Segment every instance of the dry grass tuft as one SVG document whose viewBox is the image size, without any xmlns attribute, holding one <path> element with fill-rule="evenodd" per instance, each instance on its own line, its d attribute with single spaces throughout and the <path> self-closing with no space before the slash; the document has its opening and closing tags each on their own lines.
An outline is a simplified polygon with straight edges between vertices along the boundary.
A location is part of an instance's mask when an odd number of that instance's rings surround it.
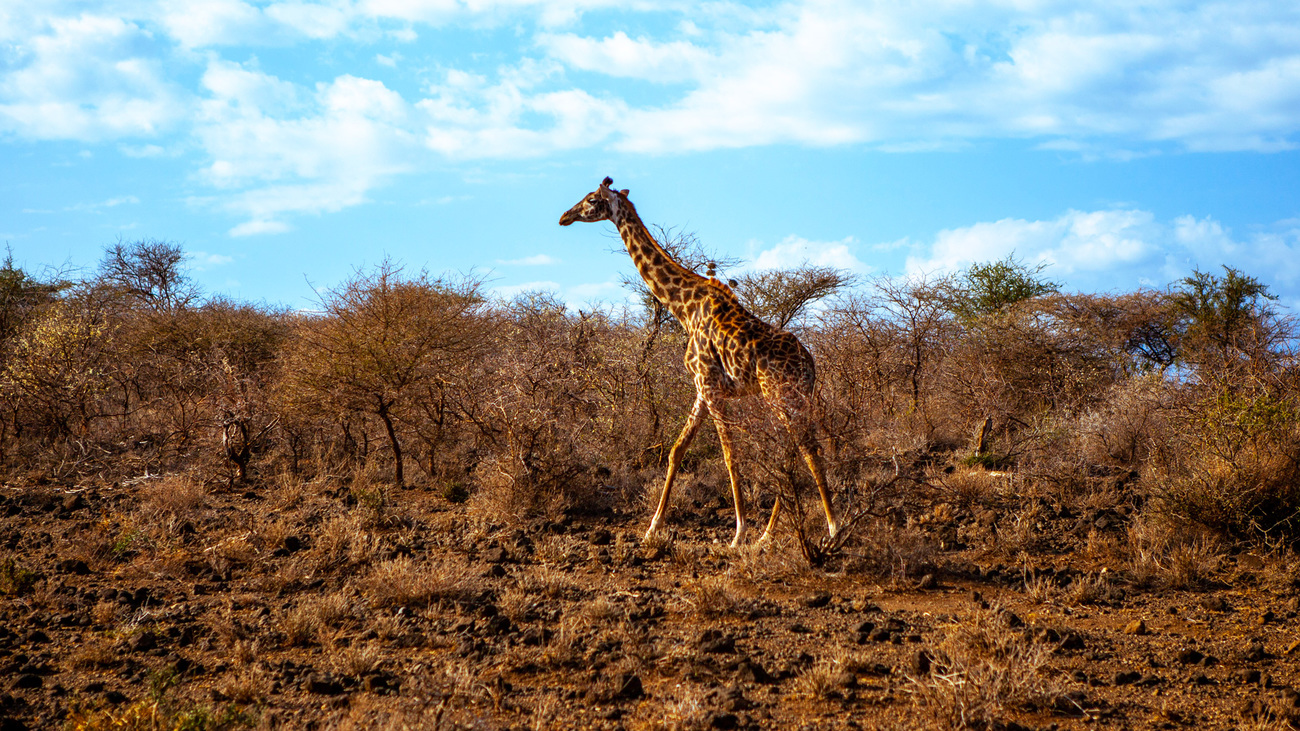
<svg viewBox="0 0 1300 731">
<path fill-rule="evenodd" d="M 1053 648 L 1049 644 L 1032 642 L 1023 632 L 1007 627 L 997 607 L 974 612 L 972 616 L 946 627 L 944 637 L 936 647 L 929 674 L 919 677 L 907 676 L 908 688 L 919 711 L 938 727 L 958 729 L 993 727 L 1012 710 L 1048 708 L 1061 697 L 1062 689 L 1050 676 L 1048 664 Z"/>
<path fill-rule="evenodd" d="M 188 522 L 192 528 L 205 516 L 208 499 L 207 492 L 201 484 L 190 475 L 172 473 L 150 482 L 140 489 L 139 517 L 143 523 L 158 527 L 167 534 L 173 536 L 179 535 Z"/>
<path fill-rule="evenodd" d="M 466 569 L 462 566 L 455 566 L 448 562 L 434 563 L 414 560 L 409 557 L 403 556 L 377 564 L 367 575 L 357 581 L 362 594 L 376 607 L 412 607 L 425 606 L 437 600 L 454 598 L 464 593 L 469 585 Z"/>
</svg>

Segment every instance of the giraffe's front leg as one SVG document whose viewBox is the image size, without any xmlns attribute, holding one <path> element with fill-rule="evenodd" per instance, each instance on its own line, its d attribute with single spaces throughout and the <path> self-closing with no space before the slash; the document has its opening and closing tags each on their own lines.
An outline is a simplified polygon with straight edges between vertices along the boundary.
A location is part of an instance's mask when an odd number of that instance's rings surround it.
<svg viewBox="0 0 1300 731">
<path fill-rule="evenodd" d="M 731 546 L 740 546 L 747 529 L 746 520 L 746 511 L 738 473 L 733 457 L 732 447 L 724 405 L 723 397 L 710 393 L 707 403 L 717 431 L 731 485 L 736 515 L 736 531 Z"/>
<path fill-rule="evenodd" d="M 662 520 L 669 502 L 671 490 L 684 453 L 691 442 L 699 426 L 705 407 L 705 399 L 702 393 L 697 393 L 697 399 L 683 429 L 671 450 L 667 474 L 658 505 L 645 536 L 647 540 L 656 532 Z"/>
</svg>

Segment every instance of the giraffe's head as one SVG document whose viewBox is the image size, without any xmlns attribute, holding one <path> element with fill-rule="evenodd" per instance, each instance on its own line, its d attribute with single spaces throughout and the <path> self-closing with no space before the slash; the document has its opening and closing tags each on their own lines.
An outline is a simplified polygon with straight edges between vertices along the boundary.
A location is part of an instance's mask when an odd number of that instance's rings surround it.
<svg viewBox="0 0 1300 731">
<path fill-rule="evenodd" d="M 559 221 L 560 225 L 567 226 L 575 222 L 595 222 L 613 219 L 616 208 L 620 201 L 626 201 L 627 191 L 616 191 L 611 188 L 613 180 L 607 176 L 597 189 L 585 197 L 562 215 Z"/>
</svg>

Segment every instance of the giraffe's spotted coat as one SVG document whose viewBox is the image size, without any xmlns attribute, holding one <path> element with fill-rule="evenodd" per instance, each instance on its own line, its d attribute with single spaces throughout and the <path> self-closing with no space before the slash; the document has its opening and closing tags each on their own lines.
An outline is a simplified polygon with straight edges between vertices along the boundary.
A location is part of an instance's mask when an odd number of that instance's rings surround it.
<svg viewBox="0 0 1300 731">
<path fill-rule="evenodd" d="M 808 406 L 815 380 L 814 359 L 793 334 L 774 327 L 748 312 L 729 287 L 714 277 L 699 276 L 673 259 L 651 236 L 624 191 L 613 190 L 609 179 L 560 217 L 560 225 L 609 220 L 616 225 L 630 255 L 652 294 L 672 312 L 690 336 L 684 362 L 694 377 L 698 398 L 683 430 L 671 452 L 664 490 L 647 536 L 655 531 L 663 517 L 682 455 L 697 430 L 705 407 L 714 419 L 729 472 L 736 507 L 737 531 L 733 545 L 741 540 L 746 528 L 746 518 L 725 417 L 726 399 L 756 392 L 773 408 L 795 438 L 818 487 L 832 536 L 837 528 Z M 781 506 L 777 501 L 765 537 L 771 531 Z"/>
</svg>

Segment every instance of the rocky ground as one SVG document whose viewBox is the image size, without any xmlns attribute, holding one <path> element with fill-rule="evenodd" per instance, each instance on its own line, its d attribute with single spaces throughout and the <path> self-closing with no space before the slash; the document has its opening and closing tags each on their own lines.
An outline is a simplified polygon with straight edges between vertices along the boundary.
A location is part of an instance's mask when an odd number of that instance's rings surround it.
<svg viewBox="0 0 1300 731">
<path fill-rule="evenodd" d="M 719 501 L 680 504 L 672 518 L 673 536 L 646 544 L 639 539 L 647 518 L 641 508 L 565 514 L 519 523 L 478 502 L 451 503 L 443 494 L 327 479 L 305 483 L 286 477 L 232 491 L 176 475 L 114 484 L 4 486 L 0 498 L 0 730 L 58 728 L 598 728 L 611 729 L 852 728 L 1284 728 L 1300 711 L 1300 606 L 1286 557 L 1207 545 L 1138 570 L 1124 511 L 1075 511 L 1040 505 L 1030 536 L 1011 525 L 1025 513 L 936 502 L 904 526 L 865 542 L 827 569 L 809 568 L 787 535 L 768 548 L 728 548 L 730 509 Z M 994 550 L 998 538 L 1021 541 L 1015 552 Z M 852 561 L 853 551 L 873 552 L 872 561 Z"/>
</svg>

